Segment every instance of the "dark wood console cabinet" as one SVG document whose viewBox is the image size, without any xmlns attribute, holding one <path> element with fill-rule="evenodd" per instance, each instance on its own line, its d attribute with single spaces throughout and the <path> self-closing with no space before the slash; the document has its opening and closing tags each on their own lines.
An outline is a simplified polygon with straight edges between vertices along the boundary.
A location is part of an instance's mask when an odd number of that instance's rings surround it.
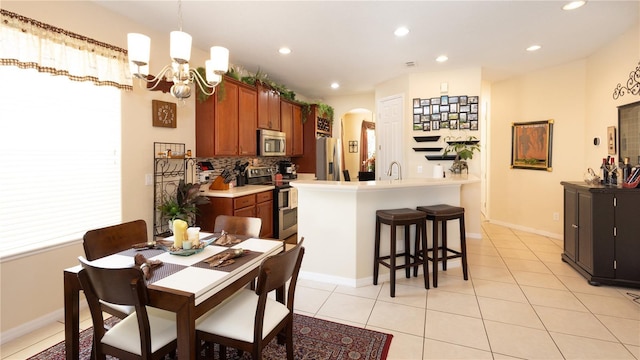
<svg viewBox="0 0 640 360">
<path fill-rule="evenodd" d="M 560 182 L 564 187 L 564 252 L 561 258 L 583 275 L 591 285 L 607 284 L 640 288 L 640 221 L 638 217 L 640 204 L 640 189 L 626 189 L 608 186 L 590 186 L 583 182 Z"/>
</svg>

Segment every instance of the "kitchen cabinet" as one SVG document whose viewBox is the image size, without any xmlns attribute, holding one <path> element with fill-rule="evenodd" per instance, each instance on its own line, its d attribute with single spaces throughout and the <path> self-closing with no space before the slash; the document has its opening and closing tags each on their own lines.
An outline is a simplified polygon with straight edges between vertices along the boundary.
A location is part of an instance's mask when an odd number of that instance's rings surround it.
<svg viewBox="0 0 640 360">
<path fill-rule="evenodd" d="M 257 127 L 259 128 L 280 131 L 281 127 L 280 122 L 280 98 L 278 92 L 265 85 L 258 83 L 256 87 L 257 89 Z"/>
<path fill-rule="evenodd" d="M 198 223 L 203 231 L 213 232 L 215 224 L 215 218 L 219 215 L 258 217 L 262 219 L 261 238 L 269 238 L 273 236 L 273 191 L 270 190 L 262 192 L 232 198 L 224 197 L 209 197 L 210 203 L 198 206 L 199 211 L 198 216 Z"/>
<path fill-rule="evenodd" d="M 274 205 L 273 198 L 273 191 L 264 191 L 266 192 L 256 193 L 256 216 L 262 220 L 261 238 L 272 238 L 274 233 L 273 222 Z"/>
<path fill-rule="evenodd" d="M 303 125 L 303 151 L 301 156 L 294 155 L 294 159 L 292 159 L 298 167 L 297 172 L 300 173 L 316 173 L 316 139 L 320 137 L 331 137 L 331 123 L 329 119 L 321 117 L 318 108 L 317 104 L 312 104 L 307 118 Z"/>
<path fill-rule="evenodd" d="M 236 155 L 255 156 L 257 148 L 256 142 L 257 110 L 257 94 L 255 88 L 247 85 L 225 76 L 224 81 L 224 90 L 218 88 L 215 94 L 202 103 L 196 101 L 196 155 L 200 157 L 217 156 L 232 156 Z"/>
<path fill-rule="evenodd" d="M 301 106 L 286 100 L 281 100 L 281 131 L 286 134 L 286 156 L 291 156 L 302 155 L 304 151 L 303 146 L 303 127 L 301 115 Z"/>
<path fill-rule="evenodd" d="M 292 156 L 299 156 L 304 154 L 304 138 L 302 118 L 302 109 L 300 105 L 294 104 L 292 106 L 293 113 L 292 126 L 293 137 L 292 144 Z"/>
<path fill-rule="evenodd" d="M 244 86 L 240 86 L 238 90 L 238 101 L 239 115 L 238 132 L 238 155 L 245 156 L 255 156 L 257 153 L 257 138 L 256 134 L 257 124 L 257 92 L 255 88 L 251 88 Z"/>
<path fill-rule="evenodd" d="M 640 189 L 627 189 L 604 186 L 590 186 L 582 182 L 562 182 L 564 189 L 564 251 L 561 258 L 583 275 L 592 285 L 609 284 L 636 287 L 640 287 L 640 238 L 640 222 L 636 220 L 637 207 L 640 202 Z"/>
</svg>

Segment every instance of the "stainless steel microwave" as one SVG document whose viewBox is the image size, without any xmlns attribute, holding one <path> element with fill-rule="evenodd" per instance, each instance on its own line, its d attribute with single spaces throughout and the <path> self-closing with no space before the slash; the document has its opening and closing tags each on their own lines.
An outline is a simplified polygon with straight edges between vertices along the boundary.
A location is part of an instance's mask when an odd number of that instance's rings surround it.
<svg viewBox="0 0 640 360">
<path fill-rule="evenodd" d="M 257 129 L 258 156 L 286 156 L 286 135 L 282 132 L 264 129 Z"/>
</svg>

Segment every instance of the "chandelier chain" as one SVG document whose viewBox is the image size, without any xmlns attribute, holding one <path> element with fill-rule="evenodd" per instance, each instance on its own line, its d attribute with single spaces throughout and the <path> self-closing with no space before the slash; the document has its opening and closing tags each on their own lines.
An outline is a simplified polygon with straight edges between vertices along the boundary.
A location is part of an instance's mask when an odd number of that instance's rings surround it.
<svg viewBox="0 0 640 360">
<path fill-rule="evenodd" d="M 182 1 L 180 0 L 178 2 L 178 19 L 179 31 L 182 31 L 182 27 L 183 23 L 182 22 Z"/>
</svg>

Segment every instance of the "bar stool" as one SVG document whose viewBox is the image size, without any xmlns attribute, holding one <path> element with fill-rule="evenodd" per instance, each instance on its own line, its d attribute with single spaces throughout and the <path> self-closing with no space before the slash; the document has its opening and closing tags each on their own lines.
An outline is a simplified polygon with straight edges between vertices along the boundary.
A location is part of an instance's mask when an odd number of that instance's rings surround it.
<svg viewBox="0 0 640 360">
<path fill-rule="evenodd" d="M 380 263 L 390 269 L 390 296 L 395 298 L 395 270 L 404 268 L 406 272 L 406 277 L 410 279 L 410 268 L 414 266 L 414 276 L 417 276 L 418 267 L 422 262 L 425 280 L 425 289 L 429 289 L 429 284 L 428 265 L 426 255 L 426 250 L 422 257 L 418 253 L 421 247 L 420 240 L 422 241 L 422 249 L 427 249 L 426 234 L 426 215 L 424 212 L 406 208 L 399 209 L 377 210 L 376 215 L 375 247 L 374 260 L 374 269 L 373 284 L 377 286 Z M 380 256 L 380 236 L 381 224 L 386 224 L 390 226 L 390 255 L 386 256 Z M 405 238 L 405 250 L 401 253 L 396 252 L 396 226 L 404 226 Z M 411 256 L 410 237 L 410 225 L 416 225 L 415 244 L 415 253 Z M 396 265 L 396 257 L 404 257 L 405 260 L 403 265 Z"/>
<path fill-rule="evenodd" d="M 438 261 L 442 259 L 443 271 L 447 270 L 447 259 L 461 258 L 463 271 L 464 280 L 468 280 L 467 258 L 466 247 L 466 240 L 464 218 L 465 208 L 443 204 L 438 205 L 424 206 L 417 207 L 416 209 L 425 213 L 427 221 L 431 220 L 433 223 L 433 247 L 428 249 L 424 253 L 432 252 L 432 257 L 427 258 L 433 262 L 433 286 L 437 288 L 438 280 L 437 276 L 438 266 Z M 459 219 L 460 229 L 460 251 L 448 248 L 447 239 L 447 221 Z M 439 244 L 438 229 L 439 222 L 442 227 L 442 244 Z M 441 249 L 443 254 L 438 253 Z"/>
</svg>

